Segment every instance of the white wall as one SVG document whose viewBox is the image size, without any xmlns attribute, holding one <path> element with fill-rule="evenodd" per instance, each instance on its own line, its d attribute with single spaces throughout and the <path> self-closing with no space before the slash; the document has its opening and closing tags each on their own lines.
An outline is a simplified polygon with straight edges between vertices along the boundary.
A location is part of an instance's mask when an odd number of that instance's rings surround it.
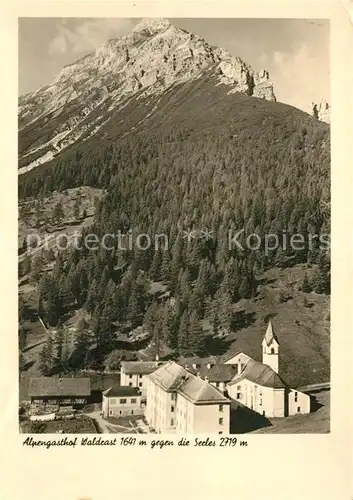
<svg viewBox="0 0 353 500">
<path fill-rule="evenodd" d="M 158 432 L 175 432 L 176 427 L 177 403 L 175 393 L 170 393 L 163 390 L 147 377 L 146 379 L 146 404 L 145 417 L 150 426 Z"/>
<path fill-rule="evenodd" d="M 222 405 L 222 411 L 220 411 L 220 405 L 218 404 L 194 405 L 194 423 L 192 432 L 199 434 L 205 433 L 208 434 L 217 434 L 221 433 L 226 435 L 230 433 L 230 404 L 228 403 Z M 219 423 L 219 419 L 223 419 L 223 423 Z"/>
<path fill-rule="evenodd" d="M 30 421 L 50 421 L 55 419 L 55 413 L 49 413 L 51 414 L 35 415 L 31 415 L 30 417 Z"/>
<path fill-rule="evenodd" d="M 108 397 L 103 395 L 102 406 L 102 410 L 104 418 L 111 416 L 122 416 L 136 414 L 140 414 L 143 412 L 141 408 L 141 396 L 130 396 Z M 126 400 L 126 403 L 122 403 L 121 400 Z"/>
<path fill-rule="evenodd" d="M 273 417 L 281 418 L 285 416 L 285 397 L 286 397 L 284 388 L 282 389 L 283 388 L 279 389 L 273 389 Z"/>
<path fill-rule="evenodd" d="M 176 418 L 176 432 L 181 434 L 186 433 L 194 433 L 195 411 L 195 405 L 183 396 L 177 393 Z"/>
<path fill-rule="evenodd" d="M 263 340 L 262 345 L 262 362 L 267 365 L 271 367 L 276 373 L 279 373 L 279 344 L 273 339 L 269 346 L 266 342 L 267 341 Z"/>
<path fill-rule="evenodd" d="M 310 413 L 310 396 L 294 389 L 291 389 L 289 393 L 288 400 L 288 411 L 289 415 L 301 414 Z"/>
<path fill-rule="evenodd" d="M 123 370 L 123 368 L 121 368 L 120 375 L 120 385 L 122 386 L 126 386 L 135 387 L 139 389 L 143 395 L 146 395 L 146 391 L 147 383 L 146 375 L 134 374 L 126 374 Z"/>
<path fill-rule="evenodd" d="M 246 379 L 242 379 L 239 383 L 228 386 L 228 392 L 231 398 L 239 402 L 262 415 L 270 417 L 284 416 L 285 400 L 285 393 L 284 389 L 275 389 L 268 387 L 264 387 Z M 240 394 L 240 398 L 236 397 Z"/>
</svg>

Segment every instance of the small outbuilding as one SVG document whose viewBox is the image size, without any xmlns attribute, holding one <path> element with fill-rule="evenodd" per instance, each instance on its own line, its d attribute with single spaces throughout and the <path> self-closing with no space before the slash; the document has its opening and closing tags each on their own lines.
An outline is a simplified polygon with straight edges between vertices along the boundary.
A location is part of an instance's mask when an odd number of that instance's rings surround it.
<svg viewBox="0 0 353 500">
<path fill-rule="evenodd" d="M 130 415 L 136 415 L 143 414 L 143 409 L 141 403 L 141 393 L 136 387 L 124 386 L 116 386 L 109 388 L 103 392 L 102 407 L 102 413 L 104 418 L 111 417 L 120 417 Z"/>
</svg>

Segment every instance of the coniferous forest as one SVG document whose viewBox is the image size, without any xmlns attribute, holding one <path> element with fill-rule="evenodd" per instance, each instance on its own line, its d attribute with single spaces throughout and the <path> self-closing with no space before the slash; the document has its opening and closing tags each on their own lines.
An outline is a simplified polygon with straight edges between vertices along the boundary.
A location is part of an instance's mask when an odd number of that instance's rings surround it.
<svg viewBox="0 0 353 500">
<path fill-rule="evenodd" d="M 38 311 L 48 324 L 56 329 L 55 339 L 50 338 L 41 351 L 41 372 L 48 375 L 63 370 L 87 368 L 102 369 L 107 356 L 117 347 L 117 335 L 142 326 L 158 350 L 176 356 L 208 354 L 204 333 L 205 321 L 214 335 L 244 326 L 234 312 L 238 301 L 256 297 L 262 273 L 271 268 L 290 268 L 300 264 L 310 264 L 314 272 L 303 280 L 302 290 L 326 295 L 330 293 L 330 260 L 328 248 L 321 248 L 317 238 L 299 251 L 283 244 L 267 253 L 262 243 L 256 251 L 245 247 L 246 236 L 256 233 L 262 240 L 265 234 L 275 234 L 280 239 L 299 233 L 305 236 L 330 234 L 330 149 L 329 126 L 292 107 L 235 94 L 227 96 L 219 88 L 196 95 L 186 83 L 169 95 L 144 126 L 128 133 L 117 119 L 112 118 L 99 137 L 86 140 L 62 153 L 55 159 L 21 176 L 19 180 L 19 200 L 40 200 L 54 192 L 82 186 L 105 189 L 105 195 L 96 201 L 94 221 L 82 231 L 82 239 L 93 232 L 100 238 L 109 233 L 164 235 L 168 237 L 168 248 L 131 249 L 121 250 L 112 237 L 109 249 L 68 248 L 51 256 L 55 263 L 51 272 L 43 273 L 34 269 Z M 73 349 L 67 352 L 63 319 L 78 309 L 85 311 L 86 317 L 78 326 Z M 229 244 L 229 232 L 233 234 L 243 229 L 239 242 L 244 243 L 244 250 Z M 193 230 L 199 235 L 188 242 L 184 232 Z M 157 284 L 164 285 L 165 294 L 151 293 Z M 212 238 L 200 237 L 200 230 L 212 232 Z M 126 121 L 134 119 L 127 112 Z M 60 207 L 55 215 L 60 219 Z"/>
</svg>

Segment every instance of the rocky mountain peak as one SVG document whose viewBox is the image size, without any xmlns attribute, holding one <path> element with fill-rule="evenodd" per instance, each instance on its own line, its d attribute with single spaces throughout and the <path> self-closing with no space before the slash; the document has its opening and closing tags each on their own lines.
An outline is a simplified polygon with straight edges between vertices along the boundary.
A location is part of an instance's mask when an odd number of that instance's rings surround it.
<svg viewBox="0 0 353 500">
<path fill-rule="evenodd" d="M 240 58 L 221 48 L 209 45 L 202 37 L 173 25 L 166 19 L 142 19 L 127 36 L 109 40 L 94 52 L 64 67 L 53 83 L 21 98 L 19 104 L 19 130 L 35 124 L 37 120 L 51 115 L 51 119 L 60 117 L 58 126 L 51 125 L 50 132 L 44 134 L 46 142 L 26 150 L 24 171 L 49 160 L 64 148 L 70 145 L 90 129 L 94 135 L 107 116 L 116 111 L 132 98 L 139 100 L 151 96 L 159 97 L 173 86 L 207 77 L 212 79 L 216 86 L 223 85 L 228 95 L 237 92 L 271 101 L 276 99 L 268 71 L 264 70 L 259 73 Z"/>
<path fill-rule="evenodd" d="M 171 23 L 166 19 L 162 18 L 144 18 L 136 25 L 135 26 L 132 31 L 137 33 L 143 31 L 147 31 L 151 34 L 164 31 L 170 27 L 171 27 Z"/>
</svg>

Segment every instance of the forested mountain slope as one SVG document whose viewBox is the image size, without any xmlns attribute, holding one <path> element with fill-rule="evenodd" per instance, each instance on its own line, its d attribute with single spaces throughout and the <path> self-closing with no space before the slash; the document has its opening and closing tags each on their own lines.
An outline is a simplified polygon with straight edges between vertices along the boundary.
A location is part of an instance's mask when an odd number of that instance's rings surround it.
<svg viewBox="0 0 353 500">
<path fill-rule="evenodd" d="M 330 147 L 329 126 L 290 106 L 238 92 L 229 93 L 229 84 L 220 82 L 216 73 L 210 69 L 199 77 L 177 82 L 161 91 L 143 95 L 144 89 L 138 90 L 126 100 L 123 107 L 111 109 L 94 135 L 87 135 L 58 152 L 56 157 L 19 176 L 19 198 L 34 197 L 40 199 L 52 192 L 86 185 L 106 190 L 106 195 L 97 203 L 93 226 L 83 229 L 83 238 L 91 232 L 101 238 L 108 233 L 131 233 L 133 242 L 140 233 L 148 234 L 153 243 L 156 234 L 166 234 L 168 246 L 151 244 L 147 250 L 140 250 L 134 243 L 131 248 L 121 249 L 113 238 L 109 249 L 69 249 L 58 255 L 52 274 L 46 274 L 38 283 L 39 307 L 50 324 L 56 325 L 62 316 L 83 308 L 89 315 L 92 334 L 84 328 L 79 332 L 75 358 L 59 360 L 59 366 L 102 366 L 106 355 L 117 346 L 117 333 L 142 325 L 160 347 L 165 346 L 178 356 L 208 351 L 202 324 L 207 320 L 214 335 L 234 335 L 247 325 L 238 321 L 237 308 L 241 300 L 257 299 L 261 277 L 269 270 L 305 266 L 297 289 L 325 295 L 329 294 L 330 270 L 328 247 L 320 244 L 319 236 L 330 232 Z M 168 291 L 162 298 L 150 295 L 151 283 L 165 283 Z M 296 233 L 303 235 L 305 245 L 298 251 L 285 243 Z M 245 245 L 246 238 L 255 233 L 262 242 L 257 249 Z M 280 243 L 268 252 L 263 242 L 269 233 Z M 241 230 L 242 249 L 231 243 L 229 237 Z M 57 362 L 49 363 L 45 354 L 44 373 L 57 370 Z M 292 356 L 300 358 L 300 345 L 293 343 Z M 328 360 L 325 347 L 324 364 Z M 26 137 L 23 131 L 19 143 Z"/>
</svg>

